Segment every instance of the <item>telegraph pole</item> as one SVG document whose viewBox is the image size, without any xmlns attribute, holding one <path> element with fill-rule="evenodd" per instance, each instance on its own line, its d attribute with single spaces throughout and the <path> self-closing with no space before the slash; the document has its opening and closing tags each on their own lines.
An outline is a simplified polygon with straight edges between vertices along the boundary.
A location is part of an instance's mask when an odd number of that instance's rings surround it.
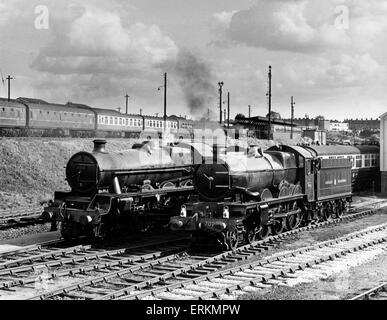
<svg viewBox="0 0 387 320">
<path fill-rule="evenodd" d="M 10 101 L 10 96 L 11 84 L 11 80 L 15 79 L 13 78 L 9 75 L 8 76 L 6 79 L 8 80 L 8 101 Z"/>
<path fill-rule="evenodd" d="M 251 117 L 251 105 L 248 105 L 248 113 L 250 119 Z"/>
<path fill-rule="evenodd" d="M 294 109 L 295 101 L 294 103 L 294 98 L 292 95 L 291 100 L 291 134 L 290 138 L 293 139 L 293 130 L 294 114 Z"/>
<path fill-rule="evenodd" d="M 128 101 L 130 96 L 129 96 L 127 93 L 125 97 L 126 99 L 126 114 L 128 114 Z"/>
<path fill-rule="evenodd" d="M 269 82 L 268 95 L 269 115 L 268 121 L 269 123 L 269 141 L 271 138 L 271 99 L 272 95 L 271 90 L 272 72 L 272 68 L 273 67 L 269 66 L 269 71 L 268 78 Z"/>
<path fill-rule="evenodd" d="M 227 115 L 226 110 L 225 108 L 223 112 L 224 114 L 224 121 L 226 124 Z"/>
<path fill-rule="evenodd" d="M 230 126 L 230 92 L 228 92 L 228 101 L 227 99 L 228 111 L 227 124 L 227 128 L 231 127 Z"/>
<path fill-rule="evenodd" d="M 164 120 L 164 132 L 166 129 L 167 113 L 167 73 L 164 73 Z"/>
<path fill-rule="evenodd" d="M 164 90 L 164 115 L 163 117 L 164 127 L 163 131 L 167 130 L 166 129 L 167 113 L 166 108 L 167 110 L 167 73 L 164 73 L 164 85 L 159 87 L 158 88 L 159 92 L 163 86 Z"/>
<path fill-rule="evenodd" d="M 220 114 L 219 123 L 222 124 L 222 88 L 224 84 L 224 82 L 218 82 L 219 90 L 219 107 L 220 111 L 219 109 Z"/>
</svg>

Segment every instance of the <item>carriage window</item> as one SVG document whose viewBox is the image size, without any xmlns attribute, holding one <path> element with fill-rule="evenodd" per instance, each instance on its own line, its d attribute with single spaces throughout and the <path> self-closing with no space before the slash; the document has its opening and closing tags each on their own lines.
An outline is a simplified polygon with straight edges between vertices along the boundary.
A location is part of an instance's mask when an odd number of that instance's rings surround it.
<svg viewBox="0 0 387 320">
<path fill-rule="evenodd" d="M 366 167 L 370 167 L 371 165 L 371 155 L 369 154 L 368 153 L 365 157 L 365 165 Z"/>
<path fill-rule="evenodd" d="M 122 118 L 119 118 L 119 125 L 122 125 Z"/>
<path fill-rule="evenodd" d="M 361 156 L 356 156 L 356 168 L 361 168 L 362 166 L 362 161 Z"/>
<path fill-rule="evenodd" d="M 372 167 L 376 167 L 376 162 L 377 164 L 376 159 L 376 154 L 372 154 L 371 157 L 371 165 Z"/>
</svg>

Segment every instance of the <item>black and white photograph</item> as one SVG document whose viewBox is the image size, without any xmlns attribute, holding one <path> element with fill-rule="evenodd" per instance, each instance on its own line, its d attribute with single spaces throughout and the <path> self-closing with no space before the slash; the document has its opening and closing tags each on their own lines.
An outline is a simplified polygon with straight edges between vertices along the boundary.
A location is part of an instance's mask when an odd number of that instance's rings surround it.
<svg viewBox="0 0 387 320">
<path fill-rule="evenodd" d="M 166 318 L 237 317 L 253 312 L 248 306 L 277 301 L 322 301 L 387 300 L 387 0 L 73 0 L 0 0 L 0 300 L 39 301 L 39 306 L 45 303 L 85 303 L 90 300 L 121 301 L 125 310 L 135 305 L 141 316 L 150 319 Z"/>
</svg>

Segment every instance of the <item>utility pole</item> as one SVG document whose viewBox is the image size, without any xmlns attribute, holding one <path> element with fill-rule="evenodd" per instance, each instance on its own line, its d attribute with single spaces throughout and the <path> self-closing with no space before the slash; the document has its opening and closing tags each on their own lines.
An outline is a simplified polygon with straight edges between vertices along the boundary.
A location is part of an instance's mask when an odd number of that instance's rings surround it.
<svg viewBox="0 0 387 320">
<path fill-rule="evenodd" d="M 130 96 L 129 96 L 127 93 L 125 97 L 126 99 L 126 114 L 128 114 L 128 101 Z"/>
<path fill-rule="evenodd" d="M 223 110 L 224 116 L 224 124 L 226 124 L 227 114 L 227 113 L 226 109 Z"/>
<path fill-rule="evenodd" d="M 272 95 L 271 90 L 272 72 L 272 68 L 273 67 L 269 66 L 268 80 L 269 80 L 268 96 L 269 114 L 268 123 L 269 121 L 269 141 L 271 138 L 271 99 Z"/>
<path fill-rule="evenodd" d="M 163 131 L 167 130 L 166 129 L 167 113 L 166 108 L 167 110 L 167 73 L 164 73 L 164 85 L 159 87 L 158 88 L 159 92 L 162 87 L 164 88 L 164 114 L 163 118 L 164 126 Z"/>
<path fill-rule="evenodd" d="M 167 113 L 167 73 L 164 73 L 164 120 L 164 132 L 166 129 Z"/>
<path fill-rule="evenodd" d="M 292 95 L 291 100 L 291 134 L 290 138 L 293 139 L 293 130 L 294 114 L 294 109 L 295 101 L 294 103 L 294 98 Z"/>
<path fill-rule="evenodd" d="M 11 84 L 11 80 L 15 79 L 13 78 L 9 75 L 8 76 L 6 79 L 8 80 L 8 101 L 10 101 L 10 96 Z"/>
<path fill-rule="evenodd" d="M 248 105 L 248 114 L 249 116 L 247 117 L 251 118 L 251 105 Z"/>
<path fill-rule="evenodd" d="M 222 124 L 222 88 L 224 84 L 224 82 L 218 82 L 219 90 L 219 107 L 220 111 L 219 109 L 220 114 L 219 123 Z"/>
<path fill-rule="evenodd" d="M 230 126 L 230 92 L 228 92 L 228 97 L 227 102 L 228 110 L 227 125 L 228 130 Z"/>
</svg>

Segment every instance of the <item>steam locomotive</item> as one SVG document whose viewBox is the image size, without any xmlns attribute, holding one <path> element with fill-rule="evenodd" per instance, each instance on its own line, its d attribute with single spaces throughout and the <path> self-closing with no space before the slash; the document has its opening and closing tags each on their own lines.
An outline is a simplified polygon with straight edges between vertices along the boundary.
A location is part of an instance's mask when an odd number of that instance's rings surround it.
<svg viewBox="0 0 387 320">
<path fill-rule="evenodd" d="M 166 213 L 177 213 L 180 207 L 194 191 L 192 184 L 192 173 L 194 163 L 201 163 L 202 158 L 211 156 L 212 150 L 208 145 L 193 143 L 181 143 L 160 147 L 149 141 L 140 144 L 134 145 L 132 149 L 118 152 L 105 152 L 106 141 L 102 139 L 95 139 L 94 144 L 94 150 L 90 152 L 79 152 L 72 156 L 66 165 L 66 180 L 71 188 L 71 192 L 55 192 L 54 200 L 45 209 L 42 215 L 45 221 L 51 221 L 53 230 L 57 228 L 57 223 L 61 221 L 61 234 L 66 240 L 82 236 L 97 237 L 102 238 L 117 231 L 128 229 L 145 231 L 158 223 L 168 223 L 169 217 L 165 218 Z"/>
<path fill-rule="evenodd" d="M 208 159 L 194 169 L 193 181 L 197 194 L 181 207 L 180 216 L 175 216 L 170 219 L 170 228 L 174 231 L 191 231 L 193 244 L 200 245 L 215 243 L 226 249 L 235 249 L 241 244 L 264 238 L 270 234 L 278 234 L 285 230 L 291 230 L 318 220 L 327 220 L 331 217 L 340 217 L 352 199 L 352 185 L 361 170 L 353 161 L 363 153 L 351 146 L 290 146 L 283 145 L 271 147 L 265 152 L 258 148 L 250 148 L 249 153 L 229 153 L 217 156 L 215 161 Z M 355 165 L 356 172 L 352 169 Z"/>
</svg>

